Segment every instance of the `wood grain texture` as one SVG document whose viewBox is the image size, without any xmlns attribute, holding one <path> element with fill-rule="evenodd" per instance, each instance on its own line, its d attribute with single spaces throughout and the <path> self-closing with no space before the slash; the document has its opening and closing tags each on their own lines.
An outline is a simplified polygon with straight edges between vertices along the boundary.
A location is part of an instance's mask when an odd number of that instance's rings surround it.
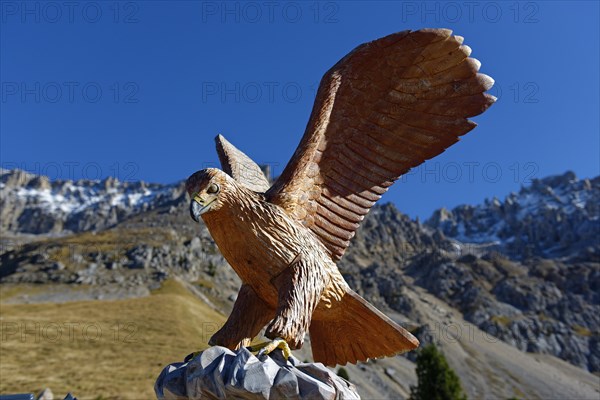
<svg viewBox="0 0 600 400">
<path fill-rule="evenodd" d="M 325 269 L 313 264 L 312 259 L 300 255 L 282 273 L 273 279 L 274 284 L 278 287 L 278 306 L 273 320 L 267 328 L 265 336 L 272 339 L 283 338 L 288 344 L 291 349 L 297 349 L 302 347 L 305 335 L 308 331 L 315 310 L 320 300 L 329 278 Z"/>
<path fill-rule="evenodd" d="M 234 349 L 245 344 L 267 323 L 266 336 L 283 338 L 291 348 L 301 348 L 306 331 L 310 332 L 314 359 L 330 366 L 397 354 L 417 348 L 418 340 L 349 288 L 336 265 L 366 214 L 401 174 L 443 151 L 476 126 L 468 118 L 483 112 L 495 99 L 484 92 L 494 84 L 492 79 L 478 72 L 481 63 L 469 57 L 471 49 L 462 44 L 463 39 L 444 29 L 401 32 L 360 46 L 341 60 L 323 77 L 304 137 L 283 173 L 270 189 L 258 165 L 222 137 L 217 136 L 217 148 L 225 172 L 210 168 L 194 173 L 186 183 L 186 189 L 193 198 L 190 210 L 195 221 L 201 216 L 224 257 L 244 282 L 229 320 L 210 342 Z"/>
<path fill-rule="evenodd" d="M 267 193 L 268 200 L 280 206 L 314 232 L 337 260 L 342 257 L 361 220 L 398 177 L 425 161 L 439 154 L 476 126 L 469 118 L 485 111 L 496 99 L 485 92 L 495 83 L 491 78 L 478 72 L 481 63 L 469 57 L 472 49 L 462 44 L 464 38 L 451 35 L 451 31 L 443 29 L 426 29 L 414 32 L 404 31 L 361 45 L 341 60 L 323 76 L 307 128 L 298 148 L 283 173 Z"/>
<path fill-rule="evenodd" d="M 377 358 L 399 354 L 416 348 L 419 344 L 418 340 L 409 332 L 390 319 L 353 291 L 349 289 L 339 303 L 321 317 L 316 315 L 310 327 L 311 345 L 314 359 L 331 366 L 338 364 L 343 360 L 353 363 L 371 358 Z"/>
<path fill-rule="evenodd" d="M 209 345 L 221 345 L 233 349 L 250 345 L 253 338 L 257 336 L 263 327 L 272 319 L 275 314 L 275 310 L 269 307 L 256 293 L 249 284 L 242 284 L 231 313 L 223 327 L 213 335 L 209 341 Z"/>
<path fill-rule="evenodd" d="M 223 171 L 251 190 L 260 193 L 264 193 L 269 189 L 270 183 L 259 166 L 249 157 L 234 146 L 221 135 L 217 135 L 215 139 L 217 151 Z"/>
</svg>

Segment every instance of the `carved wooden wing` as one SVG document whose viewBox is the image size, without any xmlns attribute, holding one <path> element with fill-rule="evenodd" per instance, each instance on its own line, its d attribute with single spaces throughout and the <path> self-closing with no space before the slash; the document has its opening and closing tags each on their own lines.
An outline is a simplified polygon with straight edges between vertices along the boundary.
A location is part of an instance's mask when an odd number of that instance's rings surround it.
<svg viewBox="0 0 600 400">
<path fill-rule="evenodd" d="M 218 135 L 215 139 L 217 150 L 223 171 L 248 188 L 256 192 L 263 193 L 269 189 L 270 183 L 259 166 L 255 162 L 225 139 L 222 135 Z"/>
<path fill-rule="evenodd" d="M 304 135 L 295 153 L 282 174 L 267 193 L 268 200 L 282 207 L 292 216 L 310 228 L 331 252 L 334 259 L 341 258 L 362 219 L 399 176 L 410 169 L 439 154 L 476 126 L 468 117 L 483 113 L 496 99 L 485 92 L 495 83 L 492 78 L 478 73 L 480 62 L 470 57 L 471 49 L 463 44 L 463 37 L 451 36 L 451 31 L 443 29 L 417 31 L 403 31 L 360 46 L 336 63 L 322 78 L 311 116 Z"/>
</svg>

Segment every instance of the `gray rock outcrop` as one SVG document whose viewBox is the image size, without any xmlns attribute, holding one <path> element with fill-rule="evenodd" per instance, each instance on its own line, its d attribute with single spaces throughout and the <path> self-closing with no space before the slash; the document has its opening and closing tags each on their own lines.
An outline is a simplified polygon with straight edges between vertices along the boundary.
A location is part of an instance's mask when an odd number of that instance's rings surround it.
<svg viewBox="0 0 600 400">
<path fill-rule="evenodd" d="M 243 399 L 360 399 L 355 387 L 328 369 L 322 363 L 303 363 L 292 356 L 288 361 L 284 360 L 279 350 L 274 351 L 271 355 L 258 358 L 245 348 L 240 349 L 234 352 L 224 347 L 214 346 L 199 354 L 188 362 L 179 362 L 168 365 L 161 373 L 155 384 L 155 392 L 159 400 L 185 400 L 234 398 Z"/>
<path fill-rule="evenodd" d="M 114 178 L 108 178 L 102 181 L 96 180 L 51 180 L 47 177 L 35 175 L 18 169 L 12 170 L 0 169 L 0 230 L 14 233 L 29 234 L 50 234 L 57 235 L 103 229 L 114 225 L 132 216 L 158 207 L 171 205 L 186 201 L 183 182 L 167 185 L 146 183 L 142 181 L 128 182 L 121 182 Z"/>
<path fill-rule="evenodd" d="M 502 201 L 496 198 L 488 200 L 479 205 L 461 205 L 452 210 L 442 209 L 436 211 L 425 225 L 439 229 L 448 237 L 454 238 L 464 243 L 474 243 L 491 245 L 512 259 L 523 260 L 534 256 L 548 258 L 567 258 L 587 261 L 598 258 L 597 249 L 600 226 L 600 177 L 589 179 L 578 179 L 573 172 L 569 171 L 561 175 L 551 176 L 541 179 L 533 179 L 531 185 L 523 187 L 518 193 L 511 193 Z"/>
</svg>

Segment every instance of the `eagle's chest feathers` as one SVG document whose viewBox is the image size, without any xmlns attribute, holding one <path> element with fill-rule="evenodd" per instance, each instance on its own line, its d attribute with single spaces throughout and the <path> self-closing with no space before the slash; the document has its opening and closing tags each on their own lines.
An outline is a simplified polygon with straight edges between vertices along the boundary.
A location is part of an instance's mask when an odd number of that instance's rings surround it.
<svg viewBox="0 0 600 400">
<path fill-rule="evenodd" d="M 253 197 L 248 197 L 236 204 L 229 204 L 214 212 L 207 213 L 203 218 L 214 240 L 225 258 L 244 282 L 252 286 L 270 302 L 276 300 L 277 292 L 271 281 L 274 277 L 278 275 L 301 253 L 309 251 L 318 257 L 323 258 L 322 265 L 332 263 L 325 251 L 307 229 L 287 216 L 283 210 L 276 206 Z"/>
</svg>

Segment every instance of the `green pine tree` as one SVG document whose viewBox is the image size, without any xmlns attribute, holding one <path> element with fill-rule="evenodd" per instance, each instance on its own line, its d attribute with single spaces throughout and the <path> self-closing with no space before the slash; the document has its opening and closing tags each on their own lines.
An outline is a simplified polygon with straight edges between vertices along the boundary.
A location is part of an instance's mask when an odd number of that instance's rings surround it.
<svg viewBox="0 0 600 400">
<path fill-rule="evenodd" d="M 411 400 L 466 400 L 467 398 L 462 389 L 459 378 L 449 366 L 443 354 L 437 348 L 434 344 L 429 344 L 422 349 L 419 353 L 416 360 L 416 371 L 419 385 L 411 387 Z"/>
<path fill-rule="evenodd" d="M 343 367 L 339 367 L 337 373 L 337 375 L 344 379 L 348 381 L 350 381 L 350 379 L 347 370 Z"/>
</svg>

